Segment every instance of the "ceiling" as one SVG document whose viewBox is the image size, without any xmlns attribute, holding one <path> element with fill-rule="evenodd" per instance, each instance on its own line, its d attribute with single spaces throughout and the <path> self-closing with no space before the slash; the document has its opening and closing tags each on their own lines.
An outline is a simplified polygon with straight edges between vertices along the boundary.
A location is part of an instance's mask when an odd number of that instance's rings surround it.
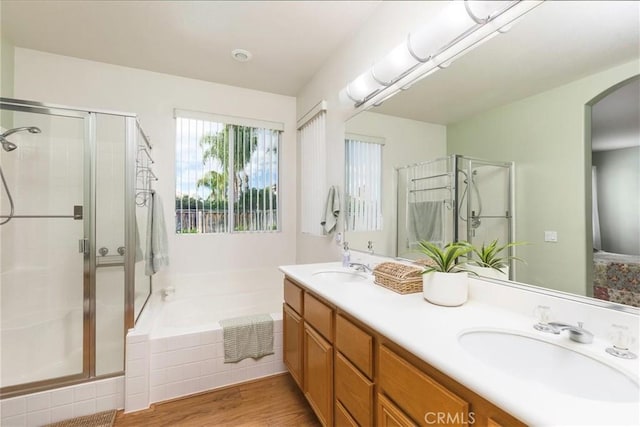
<svg viewBox="0 0 640 427">
<path fill-rule="evenodd" d="M 307 84 L 334 52 L 351 39 L 379 5 L 378 1 L 39 1 L 1 0 L 0 9 L 3 36 L 8 36 L 16 46 L 247 88 L 294 96 Z M 507 33 L 496 37 L 455 61 L 449 68 L 436 72 L 406 91 L 388 100 L 374 111 L 433 123 L 448 124 L 467 118 L 487 109 L 515 101 L 640 57 L 640 1 L 547 1 L 529 13 Z M 233 48 L 243 48 L 253 52 L 253 59 L 245 64 L 234 61 L 230 53 Z M 397 1 L 397 8 L 407 7 Z"/>
<path fill-rule="evenodd" d="M 348 40 L 381 2 L 377 1 L 99 1 L 26 1 L 2 0 L 0 7 L 2 31 L 16 46 L 97 61 L 275 93 L 295 96 L 339 47 Z M 231 52 L 235 47 L 251 51 L 254 59 L 244 64 L 232 59 Z"/>
<path fill-rule="evenodd" d="M 450 124 L 475 115 L 490 108 L 497 107 L 567 83 L 640 57 L 640 1 L 547 1 L 530 12 L 514 25 L 510 31 L 494 38 L 456 60 L 446 69 L 438 71 L 417 83 L 408 90 L 393 97 L 372 111 L 433 123 Z"/>
</svg>

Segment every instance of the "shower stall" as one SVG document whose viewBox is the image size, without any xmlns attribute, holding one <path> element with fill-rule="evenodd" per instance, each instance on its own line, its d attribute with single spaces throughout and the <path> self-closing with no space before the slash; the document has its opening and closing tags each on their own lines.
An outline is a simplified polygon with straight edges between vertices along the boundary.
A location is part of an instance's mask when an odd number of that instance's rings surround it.
<svg viewBox="0 0 640 427">
<path fill-rule="evenodd" d="M 397 257 L 412 259 L 419 257 L 417 250 L 419 241 L 425 240 L 444 245 L 449 242 L 465 240 L 478 246 L 496 239 L 502 244 L 513 241 L 514 236 L 513 169 L 513 163 L 483 160 L 459 155 L 452 155 L 421 163 L 396 168 L 398 206 L 397 243 Z"/>
<path fill-rule="evenodd" d="M 135 253 L 145 240 L 148 193 L 152 192 L 151 147 L 134 114 L 93 111 L 4 98 L 0 98 L 0 296 L 0 398 L 8 397 L 122 374 L 124 370 L 124 347 L 126 330 L 132 327 L 151 291 L 151 278 L 144 275 L 144 262 Z"/>
</svg>

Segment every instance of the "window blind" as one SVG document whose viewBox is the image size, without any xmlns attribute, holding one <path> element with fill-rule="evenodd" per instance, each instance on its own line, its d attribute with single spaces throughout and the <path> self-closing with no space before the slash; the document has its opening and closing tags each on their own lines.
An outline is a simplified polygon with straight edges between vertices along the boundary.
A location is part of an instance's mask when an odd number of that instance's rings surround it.
<svg viewBox="0 0 640 427">
<path fill-rule="evenodd" d="M 299 127 L 298 134 L 300 153 L 301 215 L 301 232 L 316 235 L 324 235 L 320 224 L 327 191 L 326 178 L 326 112 L 323 108 Z"/>
<path fill-rule="evenodd" d="M 382 230 L 382 207 L 381 203 L 382 181 L 382 139 L 378 139 L 378 142 L 367 142 L 348 134 L 345 143 L 346 180 L 345 185 L 346 191 L 346 230 L 351 231 L 375 231 Z"/>
</svg>

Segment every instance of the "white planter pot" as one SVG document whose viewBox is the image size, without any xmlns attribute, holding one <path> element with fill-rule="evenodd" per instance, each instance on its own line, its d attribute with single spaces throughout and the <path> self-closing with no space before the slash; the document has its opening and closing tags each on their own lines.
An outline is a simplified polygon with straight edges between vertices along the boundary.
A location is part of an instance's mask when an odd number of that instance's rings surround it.
<svg viewBox="0 0 640 427">
<path fill-rule="evenodd" d="M 465 303 L 468 298 L 468 276 L 467 272 L 451 273 L 431 272 L 423 275 L 423 295 L 426 300 L 434 304 L 445 306 L 459 306 Z"/>
<path fill-rule="evenodd" d="M 475 272 L 478 276 L 496 279 L 503 280 L 509 280 L 509 267 L 505 267 L 502 269 L 504 273 L 492 268 L 486 267 L 480 267 L 476 265 L 469 264 L 465 264 L 464 268 L 470 271 Z"/>
</svg>

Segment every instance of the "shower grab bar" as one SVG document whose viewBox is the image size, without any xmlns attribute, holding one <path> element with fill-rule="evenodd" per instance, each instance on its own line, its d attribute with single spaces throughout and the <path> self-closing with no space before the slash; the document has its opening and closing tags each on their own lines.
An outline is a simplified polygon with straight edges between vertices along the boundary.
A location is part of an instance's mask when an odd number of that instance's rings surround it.
<svg viewBox="0 0 640 427">
<path fill-rule="evenodd" d="M 430 188 L 422 189 L 409 190 L 410 193 L 426 191 L 430 191 L 444 189 L 449 189 L 450 191 L 451 187 L 449 186 L 443 186 L 439 187 Z"/>
<path fill-rule="evenodd" d="M 145 153 L 149 160 L 152 164 L 155 163 L 155 162 L 148 151 L 146 147 L 139 147 L 138 150 L 139 152 L 143 152 Z"/>
<path fill-rule="evenodd" d="M 0 218 L 10 218 L 8 217 L 15 218 L 71 218 L 75 220 L 79 220 L 83 219 L 83 206 L 79 205 L 75 205 L 73 209 L 73 215 L 0 215 Z"/>
<path fill-rule="evenodd" d="M 433 179 L 435 178 L 448 176 L 451 174 L 447 173 L 443 173 L 441 174 L 424 177 L 416 178 L 412 178 L 411 181 L 413 182 L 421 180 Z"/>
</svg>

